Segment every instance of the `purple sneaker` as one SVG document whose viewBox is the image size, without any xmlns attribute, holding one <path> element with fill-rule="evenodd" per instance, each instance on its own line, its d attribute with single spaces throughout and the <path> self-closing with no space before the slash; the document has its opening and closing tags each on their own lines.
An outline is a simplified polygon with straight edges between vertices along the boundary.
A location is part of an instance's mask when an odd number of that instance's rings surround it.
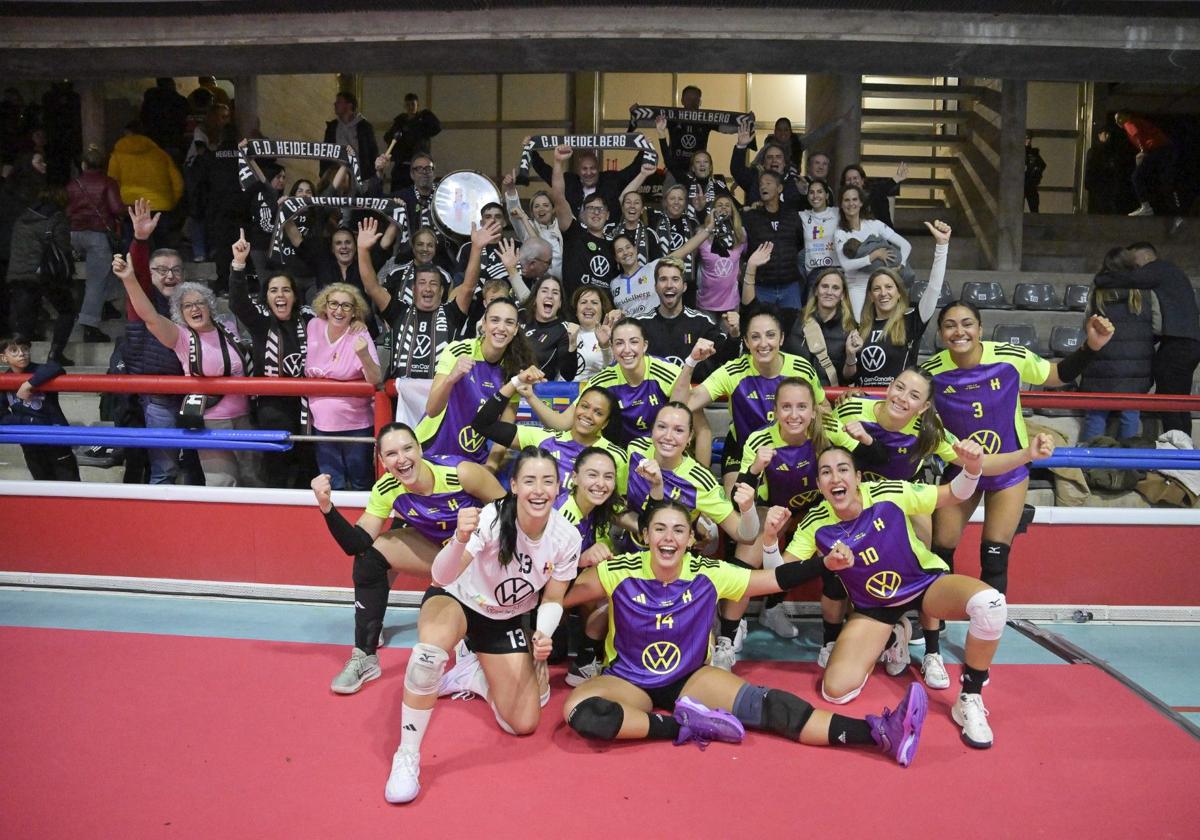
<svg viewBox="0 0 1200 840">
<path fill-rule="evenodd" d="M 872 737 L 881 750 L 890 755 L 903 767 L 909 766 L 915 757 L 922 727 L 927 711 L 928 699 L 926 691 L 920 683 L 912 682 L 905 697 L 895 711 L 885 708 L 881 715 L 867 715 L 866 720 L 871 728 Z"/>
<path fill-rule="evenodd" d="M 686 696 L 677 699 L 674 711 L 674 718 L 680 725 L 680 731 L 675 740 L 675 745 L 681 745 L 695 740 L 703 750 L 712 740 L 738 744 L 744 739 L 745 731 L 741 722 L 732 714 L 721 709 L 713 710 Z"/>
</svg>

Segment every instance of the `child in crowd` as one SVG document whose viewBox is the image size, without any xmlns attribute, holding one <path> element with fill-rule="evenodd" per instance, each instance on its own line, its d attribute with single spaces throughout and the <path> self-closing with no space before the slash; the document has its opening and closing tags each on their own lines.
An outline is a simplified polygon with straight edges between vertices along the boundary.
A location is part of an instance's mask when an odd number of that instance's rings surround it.
<svg viewBox="0 0 1200 840">
<path fill-rule="evenodd" d="M 69 425 L 60 407 L 57 393 L 38 391 L 41 385 L 63 373 L 63 367 L 52 360 L 39 365 L 31 363 L 31 342 L 23 337 L 15 336 L 0 340 L 4 362 L 12 373 L 31 373 L 32 377 L 13 392 L 0 392 L 0 425 L 21 425 L 62 426 Z M 70 447 L 21 444 L 21 448 L 29 470 L 34 480 L 80 481 L 77 463 Z"/>
<path fill-rule="evenodd" d="M 915 278 L 914 272 L 907 265 L 903 264 L 900 249 L 881 236 L 877 235 L 872 235 L 861 240 L 854 238 L 848 239 L 843 246 L 843 255 L 850 259 L 865 258 L 878 249 L 883 249 L 887 251 L 887 258 L 873 260 L 869 265 L 870 271 L 879 268 L 891 268 L 896 270 L 906 285 L 910 288 Z"/>
</svg>

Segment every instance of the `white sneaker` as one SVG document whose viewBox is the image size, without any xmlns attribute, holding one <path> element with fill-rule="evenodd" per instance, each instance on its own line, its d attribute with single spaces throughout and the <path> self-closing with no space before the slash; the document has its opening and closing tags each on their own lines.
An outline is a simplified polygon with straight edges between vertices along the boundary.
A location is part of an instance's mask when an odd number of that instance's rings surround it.
<svg viewBox="0 0 1200 840">
<path fill-rule="evenodd" d="M 1153 216 L 1154 212 L 1150 204 L 1148 203 L 1143 203 L 1140 207 L 1128 214 L 1129 217 L 1138 217 Z"/>
<path fill-rule="evenodd" d="M 785 604 L 781 603 L 763 610 L 758 617 L 758 623 L 765 627 L 780 638 L 789 639 L 796 638 L 799 634 L 799 630 L 792 622 L 786 610 Z"/>
<path fill-rule="evenodd" d="M 410 802 L 418 795 L 420 790 L 419 777 L 420 770 L 419 766 L 420 756 L 418 752 L 410 751 L 400 748 L 396 752 L 393 758 L 391 771 L 385 787 L 385 798 L 388 803 L 399 804 Z"/>
<path fill-rule="evenodd" d="M 576 687 L 591 679 L 600 675 L 602 671 L 602 663 L 598 659 L 581 666 L 577 666 L 573 660 L 568 668 L 565 678 L 565 682 L 572 687 Z"/>
<path fill-rule="evenodd" d="M 714 667 L 730 672 L 733 666 L 737 661 L 737 655 L 729 639 L 722 636 L 718 636 L 711 657 L 710 664 Z"/>
<path fill-rule="evenodd" d="M 744 641 L 748 631 L 748 625 L 746 619 L 742 618 L 739 623 L 732 642 L 732 648 L 734 653 L 740 653 L 742 649 Z"/>
<path fill-rule="evenodd" d="M 908 668 L 910 661 L 908 646 L 911 635 L 911 626 L 906 618 L 902 617 L 895 627 L 898 632 L 896 639 L 882 654 L 879 661 L 884 663 L 886 671 L 890 676 L 897 676 L 903 673 Z"/>
<path fill-rule="evenodd" d="M 354 648 L 352 655 L 344 667 L 331 683 L 331 690 L 335 693 L 346 695 L 357 693 L 365 682 L 377 679 L 381 676 L 381 669 L 379 663 L 378 656 L 374 654 L 368 655 L 362 649 Z"/>
<path fill-rule="evenodd" d="M 818 653 L 817 662 L 819 668 L 824 669 L 826 668 L 836 642 L 830 642 L 823 644 Z"/>
<path fill-rule="evenodd" d="M 928 653 L 923 657 L 921 669 L 926 687 L 933 689 L 945 689 L 949 687 L 950 681 L 942 656 L 936 653 Z"/>
<path fill-rule="evenodd" d="M 952 716 L 955 722 L 962 727 L 962 740 L 968 745 L 977 749 L 987 749 L 993 745 L 993 733 L 987 721 L 989 713 L 984 705 L 981 694 L 960 694 L 952 709 Z"/>
<path fill-rule="evenodd" d="M 488 686 L 481 666 L 477 658 L 473 654 L 468 657 L 458 659 L 453 667 L 443 674 L 438 684 L 438 697 L 452 696 L 456 699 L 468 700 L 478 696 L 488 700 Z"/>
</svg>

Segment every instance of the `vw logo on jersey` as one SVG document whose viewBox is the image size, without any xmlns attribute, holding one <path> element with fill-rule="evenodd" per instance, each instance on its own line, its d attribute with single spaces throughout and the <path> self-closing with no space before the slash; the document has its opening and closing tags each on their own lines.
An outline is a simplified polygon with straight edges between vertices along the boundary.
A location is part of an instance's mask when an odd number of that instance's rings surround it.
<svg viewBox="0 0 1200 840">
<path fill-rule="evenodd" d="M 871 345 L 863 348 L 859 356 L 860 363 L 864 369 L 871 373 L 880 370 L 883 366 L 886 360 L 886 353 L 882 347 L 877 345 Z"/>
<path fill-rule="evenodd" d="M 478 434 L 473 431 L 469 426 L 461 430 L 458 436 L 458 443 L 465 453 L 472 453 L 478 451 L 484 443 L 484 439 Z"/>
<path fill-rule="evenodd" d="M 419 334 L 416 338 L 414 350 L 414 355 L 419 356 L 427 355 L 430 351 L 432 344 L 431 337 L 427 334 Z"/>
<path fill-rule="evenodd" d="M 607 257 L 601 254 L 597 254 L 590 259 L 589 267 L 592 274 L 598 277 L 606 276 L 610 271 L 610 263 Z"/>
<path fill-rule="evenodd" d="M 680 141 L 681 148 L 685 150 L 692 150 L 696 148 L 698 142 L 696 137 L 691 134 L 685 134 L 681 136 Z"/>
<path fill-rule="evenodd" d="M 656 674 L 668 674 L 679 666 L 681 655 L 680 649 L 673 643 L 665 641 L 651 643 L 644 648 L 641 657 L 643 666 L 648 670 Z"/>
<path fill-rule="evenodd" d="M 886 599 L 892 597 L 898 590 L 902 582 L 900 575 L 896 571 L 886 570 L 875 573 L 865 583 L 866 592 L 879 599 Z"/>
<path fill-rule="evenodd" d="M 536 593 L 533 585 L 526 578 L 507 578 L 499 584 L 494 591 L 495 600 L 499 604 L 505 606 L 513 606 Z"/>
<path fill-rule="evenodd" d="M 1001 442 L 1000 437 L 997 432 L 989 429 L 984 429 L 973 432 L 968 439 L 977 442 L 983 450 L 984 454 L 997 454 L 1000 450 Z"/>
<path fill-rule="evenodd" d="M 683 363 L 682 357 L 674 356 L 664 356 L 664 360 L 673 365 L 677 367 L 682 367 Z"/>
<path fill-rule="evenodd" d="M 714 262 L 715 273 L 721 276 L 730 276 L 734 270 L 734 263 L 733 259 L 725 257 L 718 257 Z"/>
<path fill-rule="evenodd" d="M 802 508 L 812 504 L 819 495 L 819 491 L 806 491 L 794 495 L 789 501 L 789 507 L 796 509 Z"/>
</svg>

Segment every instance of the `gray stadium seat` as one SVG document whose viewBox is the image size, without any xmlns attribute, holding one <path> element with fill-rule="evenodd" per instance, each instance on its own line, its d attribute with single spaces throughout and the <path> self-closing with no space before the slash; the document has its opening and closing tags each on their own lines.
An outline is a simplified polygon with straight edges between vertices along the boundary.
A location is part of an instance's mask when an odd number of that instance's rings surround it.
<svg viewBox="0 0 1200 840">
<path fill-rule="evenodd" d="M 1064 303 L 1068 310 L 1075 311 L 1085 311 L 1090 291 L 1090 286 L 1082 284 L 1071 284 L 1067 286 L 1064 295 Z"/>
<path fill-rule="evenodd" d="M 939 310 L 944 306 L 956 299 L 948 281 L 944 281 L 936 303 L 936 309 Z M 909 293 L 910 299 L 910 305 L 915 307 L 928 284 L 928 280 L 915 280 Z"/>
<path fill-rule="evenodd" d="M 1064 326 L 1055 326 L 1052 330 L 1049 341 L 1050 354 L 1055 357 L 1062 358 L 1075 351 L 1085 339 L 1084 331 L 1080 327 Z"/>
<path fill-rule="evenodd" d="M 992 340 L 1022 346 L 1037 352 L 1038 339 L 1036 329 L 1032 324 L 999 324 L 993 330 Z"/>
<path fill-rule="evenodd" d="M 1014 308 L 1008 302 L 1000 284 L 996 282 L 969 282 L 963 284 L 960 300 L 969 301 L 982 310 L 988 309 L 995 310 L 1006 310 Z"/>
<path fill-rule="evenodd" d="M 1066 308 L 1059 303 L 1053 285 L 1044 283 L 1018 283 L 1015 288 L 1013 302 L 1016 308 L 1021 310 L 1060 311 Z"/>
</svg>

